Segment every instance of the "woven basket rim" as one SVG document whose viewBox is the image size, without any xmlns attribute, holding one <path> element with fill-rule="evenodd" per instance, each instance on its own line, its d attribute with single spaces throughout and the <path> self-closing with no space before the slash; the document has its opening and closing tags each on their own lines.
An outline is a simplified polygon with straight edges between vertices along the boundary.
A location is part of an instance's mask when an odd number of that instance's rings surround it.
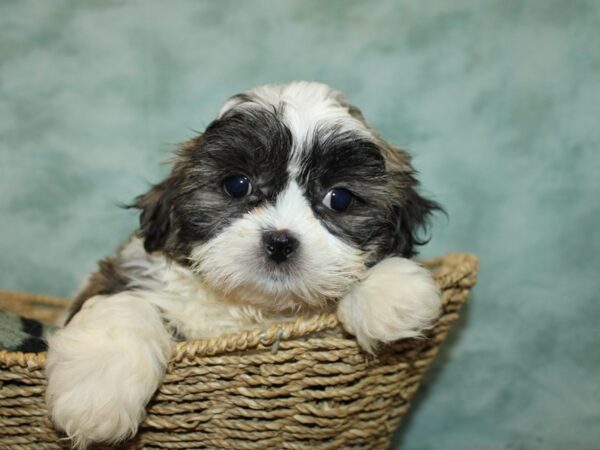
<svg viewBox="0 0 600 450">
<path fill-rule="evenodd" d="M 303 337 L 339 327 L 339 321 L 334 313 L 323 313 L 307 317 L 300 317 L 293 321 L 288 321 L 274 324 L 267 328 L 258 328 L 236 333 L 226 334 L 213 338 L 187 341 L 178 343 L 175 348 L 171 362 L 179 362 L 185 359 L 191 359 L 201 356 L 211 356 L 236 352 L 255 348 L 260 345 L 269 346 L 276 342 Z M 434 273 L 434 277 L 441 288 L 454 284 L 467 289 L 475 285 L 479 267 L 479 262 L 477 256 L 471 253 L 449 253 L 443 256 L 420 261 L 425 266 L 434 268 L 450 261 L 452 265 L 452 271 L 447 273 Z M 19 366 L 31 369 L 44 368 L 46 360 L 46 352 L 30 353 L 15 351 L 0 350 L 0 365 L 7 367 L 14 366 Z M 42 304 L 62 307 L 68 305 L 69 300 L 54 296 L 0 290 L 0 295 L 5 298 L 24 299 L 31 299 Z"/>
</svg>

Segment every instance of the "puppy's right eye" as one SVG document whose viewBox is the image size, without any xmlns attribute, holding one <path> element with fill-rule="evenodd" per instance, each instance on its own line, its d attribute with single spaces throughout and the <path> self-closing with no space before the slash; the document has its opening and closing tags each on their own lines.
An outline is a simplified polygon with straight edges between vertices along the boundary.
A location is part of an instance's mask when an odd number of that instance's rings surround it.
<svg viewBox="0 0 600 450">
<path fill-rule="evenodd" d="M 224 179 L 223 184 L 224 189 L 227 194 L 234 198 L 240 198 L 244 197 L 250 193 L 252 188 L 250 181 L 246 176 L 242 175 L 234 175 Z"/>
</svg>

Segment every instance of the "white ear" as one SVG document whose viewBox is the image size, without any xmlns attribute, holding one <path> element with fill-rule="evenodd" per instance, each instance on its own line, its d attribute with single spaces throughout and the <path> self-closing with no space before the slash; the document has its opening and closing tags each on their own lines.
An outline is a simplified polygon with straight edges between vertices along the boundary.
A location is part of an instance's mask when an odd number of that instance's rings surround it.
<svg viewBox="0 0 600 450">
<path fill-rule="evenodd" d="M 426 329 L 431 327 L 439 315 L 441 306 L 440 293 L 429 271 L 410 260 L 398 257 L 392 257 L 383 260 L 368 271 L 365 279 L 354 287 L 339 303 L 337 313 L 339 320 L 348 332 L 355 335 L 360 345 L 367 351 L 373 353 L 378 342 L 389 343 L 400 339 L 418 336 Z"/>
</svg>

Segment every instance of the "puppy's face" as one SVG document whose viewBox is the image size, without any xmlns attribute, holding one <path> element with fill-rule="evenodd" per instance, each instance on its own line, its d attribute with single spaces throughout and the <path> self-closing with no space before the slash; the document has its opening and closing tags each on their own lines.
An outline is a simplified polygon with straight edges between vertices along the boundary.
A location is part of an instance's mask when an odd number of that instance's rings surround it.
<svg viewBox="0 0 600 450">
<path fill-rule="evenodd" d="M 136 201 L 136 206 L 142 209 L 140 234 L 148 252 L 162 251 L 171 258 L 188 265 L 210 286 L 239 300 L 275 310 L 311 305 L 342 296 L 364 273 L 366 269 L 388 255 L 412 256 L 418 240 L 417 233 L 436 205 L 418 195 L 415 189 L 417 183 L 407 154 L 392 148 L 368 127 L 359 111 L 348 104 L 340 93 L 322 84 L 301 82 L 260 87 L 231 98 L 203 134 L 182 146 L 170 176 Z"/>
</svg>

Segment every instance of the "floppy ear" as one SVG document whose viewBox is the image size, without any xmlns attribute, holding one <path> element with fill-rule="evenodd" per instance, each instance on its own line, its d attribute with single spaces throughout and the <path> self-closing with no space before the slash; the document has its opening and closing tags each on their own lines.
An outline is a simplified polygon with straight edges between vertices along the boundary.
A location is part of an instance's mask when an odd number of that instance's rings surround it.
<svg viewBox="0 0 600 450">
<path fill-rule="evenodd" d="M 204 141 L 203 135 L 199 135 L 181 144 L 175 153 L 175 157 L 171 161 L 175 163 L 169 176 L 146 193 L 138 196 L 133 203 L 127 207 L 141 209 L 140 217 L 140 228 L 137 234 L 144 239 L 144 248 L 149 253 L 164 249 L 170 235 L 175 232 L 174 215 L 174 209 L 176 198 L 181 192 L 179 188 L 182 184 L 182 174 L 191 162 L 195 151 Z"/>
<path fill-rule="evenodd" d="M 392 147 L 380 138 L 381 151 L 386 161 L 386 165 L 390 181 L 390 190 L 396 201 L 392 208 L 393 236 L 390 254 L 409 258 L 416 255 L 416 246 L 426 244 L 430 240 L 422 237 L 422 233 L 427 231 L 432 213 L 436 211 L 445 212 L 439 204 L 420 195 L 417 191 L 419 183 L 416 177 L 416 172 L 411 164 L 409 155 L 405 151 Z"/>
<path fill-rule="evenodd" d="M 144 248 L 149 253 L 163 249 L 172 226 L 172 208 L 174 193 L 174 185 L 170 177 L 162 182 L 154 186 L 151 190 L 144 194 L 137 197 L 135 201 L 131 207 L 141 209 L 140 220 L 140 228 L 137 234 L 144 239 Z"/>
<path fill-rule="evenodd" d="M 392 254 L 398 255 L 409 258 L 417 254 L 416 246 L 425 244 L 430 240 L 427 238 L 423 238 L 422 233 L 427 231 L 432 213 L 436 211 L 443 211 L 439 204 L 435 202 L 425 198 L 418 194 L 414 187 L 409 187 L 404 193 L 402 203 L 394 207 L 394 237 L 392 247 Z M 415 187 L 417 183 L 411 174 L 410 176 Z"/>
</svg>

